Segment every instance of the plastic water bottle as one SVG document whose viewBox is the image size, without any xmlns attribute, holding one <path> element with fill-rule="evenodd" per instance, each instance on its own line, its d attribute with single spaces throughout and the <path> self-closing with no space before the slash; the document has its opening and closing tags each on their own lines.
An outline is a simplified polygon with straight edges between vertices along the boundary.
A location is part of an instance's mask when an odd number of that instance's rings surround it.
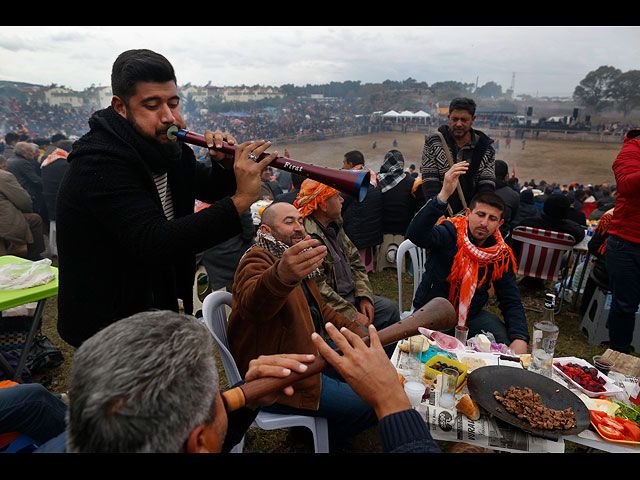
<svg viewBox="0 0 640 480">
<path fill-rule="evenodd" d="M 550 378 L 552 374 L 553 357 L 559 332 L 559 327 L 555 324 L 554 317 L 555 295 L 550 293 L 545 295 L 544 311 L 543 316 L 539 321 L 534 324 L 532 344 L 532 349 L 531 360 L 529 370 L 541 374 Z"/>
</svg>

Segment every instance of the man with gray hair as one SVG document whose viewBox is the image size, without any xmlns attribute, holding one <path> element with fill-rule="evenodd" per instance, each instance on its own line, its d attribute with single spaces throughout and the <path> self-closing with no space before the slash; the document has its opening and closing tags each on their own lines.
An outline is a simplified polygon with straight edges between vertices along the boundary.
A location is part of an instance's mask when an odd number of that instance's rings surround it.
<svg viewBox="0 0 640 480">
<path fill-rule="evenodd" d="M 42 214 L 41 209 L 43 205 L 42 198 L 42 180 L 40 174 L 39 164 L 37 163 L 38 149 L 37 145 L 26 142 L 18 142 L 15 146 L 13 157 L 7 159 L 7 170 L 14 175 L 20 184 L 31 196 L 33 212 Z"/>
<path fill-rule="evenodd" d="M 263 398 L 257 403 L 227 414 L 219 390 L 219 380 L 212 338 L 205 326 L 193 317 L 169 311 L 149 311 L 115 322 L 85 341 L 76 353 L 71 373 L 67 422 L 67 452 L 160 453 L 180 452 L 187 453 L 228 451 L 241 440 L 261 405 L 272 403 L 276 398 Z M 292 371 L 302 372 L 306 367 L 303 362 L 313 361 L 313 355 L 280 355 L 262 357 L 252 362 L 244 381 L 264 376 L 284 377 Z M 284 393 L 292 394 L 293 390 L 288 386 Z"/>
<path fill-rule="evenodd" d="M 241 440 L 261 407 L 272 405 L 283 393 L 293 397 L 295 386 L 290 386 L 248 403 L 246 407 L 227 413 L 219 391 L 219 380 L 212 338 L 205 326 L 193 317 L 169 311 L 147 311 L 115 322 L 85 341 L 76 352 L 70 378 L 66 431 L 44 444 L 37 453 L 178 453 L 206 453 L 227 452 Z M 380 420 L 380 434 L 385 452 L 438 452 L 439 448 L 434 442 L 424 421 L 412 407 L 372 325 L 367 329 L 372 345 L 366 346 L 355 333 L 326 324 L 327 333 L 344 354 L 339 356 L 319 335 L 312 334 L 311 340 L 319 351 L 349 382 L 360 397 L 371 406 Z M 285 378 L 293 372 L 302 373 L 315 358 L 315 354 L 278 354 L 261 356 L 251 361 L 243 381 L 248 382 L 263 377 Z"/>
</svg>

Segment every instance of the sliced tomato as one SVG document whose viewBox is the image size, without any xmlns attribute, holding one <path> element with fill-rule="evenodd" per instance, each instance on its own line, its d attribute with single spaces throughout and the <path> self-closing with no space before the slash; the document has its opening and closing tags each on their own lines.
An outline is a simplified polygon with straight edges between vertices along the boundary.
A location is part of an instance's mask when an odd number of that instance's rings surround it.
<svg viewBox="0 0 640 480">
<path fill-rule="evenodd" d="M 624 430 L 623 431 L 624 435 L 630 440 L 636 442 L 640 441 L 640 426 L 634 422 L 627 419 L 616 417 L 616 421 L 622 424 Z"/>
<path fill-rule="evenodd" d="M 601 424 L 597 424 L 597 428 L 600 433 L 607 438 L 614 440 L 623 440 L 626 438 L 623 431 L 613 428 L 607 425 Z"/>
</svg>

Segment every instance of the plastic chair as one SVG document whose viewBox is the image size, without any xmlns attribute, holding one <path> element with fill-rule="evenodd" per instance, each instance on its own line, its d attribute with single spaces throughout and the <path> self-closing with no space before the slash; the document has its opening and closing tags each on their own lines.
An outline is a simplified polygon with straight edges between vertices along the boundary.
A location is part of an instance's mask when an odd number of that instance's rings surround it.
<svg viewBox="0 0 640 480">
<path fill-rule="evenodd" d="M 417 247 L 414 243 L 407 239 L 402 242 L 398 248 L 396 259 L 396 265 L 398 284 L 398 292 L 399 298 L 398 303 L 400 311 L 400 315 L 401 319 L 406 317 L 411 314 L 412 309 L 403 312 L 402 301 L 402 285 L 405 257 L 407 253 L 410 255 L 413 273 L 413 293 L 414 295 L 421 281 L 425 266 L 426 252 L 423 248 Z"/>
<path fill-rule="evenodd" d="M 565 233 L 546 230 L 532 227 L 518 226 L 513 231 L 513 242 L 520 242 L 521 246 L 517 260 L 518 274 L 530 277 L 553 281 L 561 280 L 558 294 L 560 298 L 559 307 L 555 313 L 559 313 L 561 308 L 564 295 L 565 281 L 568 277 L 569 265 L 568 257 L 573 250 L 575 243 L 573 236 Z M 528 310 L 541 311 L 527 307 Z"/>
<path fill-rule="evenodd" d="M 203 291 L 200 283 L 202 278 L 208 276 L 206 269 L 203 265 L 199 265 L 196 270 L 194 278 L 193 293 L 193 315 L 197 318 L 201 318 L 202 309 L 203 305 L 203 300 L 201 300 L 201 296 L 211 291 L 210 290 L 208 279 L 207 280 L 206 286 Z"/>
<path fill-rule="evenodd" d="M 580 330 L 587 333 L 587 342 L 592 345 L 598 345 L 609 342 L 609 331 L 608 320 L 610 311 L 611 299 L 611 292 L 606 284 L 604 285 L 591 274 L 591 279 L 596 282 L 596 286 L 586 311 L 581 321 Z M 640 308 L 636 313 L 636 327 L 634 330 L 631 344 L 635 352 L 640 352 L 640 318 Z"/>
<path fill-rule="evenodd" d="M 232 294 L 225 291 L 215 291 L 208 295 L 203 302 L 203 320 L 215 340 L 225 371 L 229 385 L 234 385 L 242 380 L 235 361 L 229 349 L 226 331 L 227 327 L 227 307 L 231 308 L 232 302 Z M 329 453 L 328 424 L 326 418 L 298 415 L 286 415 L 260 411 L 251 427 L 269 430 L 299 426 L 309 428 L 313 436 L 316 453 Z M 244 442 L 244 437 L 241 442 L 232 449 L 232 453 L 242 453 Z"/>
</svg>

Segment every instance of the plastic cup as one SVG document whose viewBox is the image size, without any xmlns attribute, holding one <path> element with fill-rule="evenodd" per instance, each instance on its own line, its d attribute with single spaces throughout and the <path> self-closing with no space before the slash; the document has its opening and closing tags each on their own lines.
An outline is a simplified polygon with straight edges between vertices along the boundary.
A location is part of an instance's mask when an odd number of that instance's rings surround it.
<svg viewBox="0 0 640 480">
<path fill-rule="evenodd" d="M 593 361 L 595 368 L 605 375 L 608 375 L 611 370 L 615 365 L 615 362 L 608 358 L 601 355 L 597 355 L 593 357 Z"/>
<path fill-rule="evenodd" d="M 414 378 L 410 378 L 405 381 L 404 388 L 406 394 L 412 406 L 414 407 L 418 406 L 421 402 L 425 393 L 426 389 L 426 384 L 419 380 Z"/>
</svg>

